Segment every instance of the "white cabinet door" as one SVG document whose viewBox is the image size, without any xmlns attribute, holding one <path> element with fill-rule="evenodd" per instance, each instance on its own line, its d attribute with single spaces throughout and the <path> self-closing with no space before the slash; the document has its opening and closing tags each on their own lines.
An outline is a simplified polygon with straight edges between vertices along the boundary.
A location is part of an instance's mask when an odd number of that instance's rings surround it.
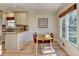
<svg viewBox="0 0 79 59">
<path fill-rule="evenodd" d="M 17 50 L 17 42 L 16 37 L 17 39 L 16 34 L 17 33 L 9 33 L 5 34 L 5 48 L 8 50 Z"/>
<path fill-rule="evenodd" d="M 2 15 L 2 24 L 5 25 L 6 23 L 6 14 L 4 12 Z"/>
<path fill-rule="evenodd" d="M 21 13 L 20 17 L 21 15 L 21 24 L 23 25 L 27 25 L 27 21 L 28 23 L 27 18 L 27 13 Z"/>
<path fill-rule="evenodd" d="M 27 13 L 23 12 L 18 12 L 16 13 L 15 14 L 16 24 L 28 25 L 27 24 L 28 22 L 27 17 Z"/>
<path fill-rule="evenodd" d="M 22 35 L 19 33 L 17 36 L 17 48 L 19 51 L 22 47 Z"/>
<path fill-rule="evenodd" d="M 15 18 L 16 24 L 20 25 L 21 23 L 21 19 L 20 15 L 21 17 L 20 13 L 15 13 Z"/>
</svg>

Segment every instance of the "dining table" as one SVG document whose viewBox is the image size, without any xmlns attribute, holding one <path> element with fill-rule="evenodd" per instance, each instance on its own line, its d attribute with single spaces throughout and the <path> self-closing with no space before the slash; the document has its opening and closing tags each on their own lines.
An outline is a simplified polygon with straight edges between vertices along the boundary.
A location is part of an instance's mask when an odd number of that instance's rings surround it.
<svg viewBox="0 0 79 59">
<path fill-rule="evenodd" d="M 39 41 L 40 41 L 44 42 L 41 44 L 45 44 L 47 43 L 43 43 L 47 40 L 47 41 L 51 41 L 49 43 L 51 47 L 52 43 L 52 37 L 48 34 L 38 34 L 36 38 L 36 55 L 38 55 L 38 47 Z"/>
</svg>

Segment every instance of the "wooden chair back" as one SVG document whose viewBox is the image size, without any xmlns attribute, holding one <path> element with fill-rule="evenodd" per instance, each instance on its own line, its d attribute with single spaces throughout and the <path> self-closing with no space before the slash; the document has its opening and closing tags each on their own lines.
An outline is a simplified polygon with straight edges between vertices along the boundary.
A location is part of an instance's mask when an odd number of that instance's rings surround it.
<svg viewBox="0 0 79 59">
<path fill-rule="evenodd" d="M 33 35 L 33 38 L 35 44 L 36 42 L 37 32 L 36 34 L 36 31 Z"/>
<path fill-rule="evenodd" d="M 52 38 L 52 43 L 54 39 L 54 34 L 52 33 L 50 33 L 50 35 Z"/>
</svg>

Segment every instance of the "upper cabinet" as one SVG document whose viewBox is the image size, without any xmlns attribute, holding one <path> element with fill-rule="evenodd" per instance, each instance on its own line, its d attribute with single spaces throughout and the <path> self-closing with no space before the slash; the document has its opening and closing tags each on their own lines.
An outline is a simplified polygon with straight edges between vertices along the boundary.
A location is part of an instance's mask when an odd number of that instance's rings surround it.
<svg viewBox="0 0 79 59">
<path fill-rule="evenodd" d="M 21 23 L 20 19 L 21 20 L 20 18 L 21 14 L 19 13 L 15 13 L 15 18 L 16 24 L 19 24 L 20 25 Z"/>
<path fill-rule="evenodd" d="M 26 12 L 20 12 L 16 11 L 18 12 L 14 12 L 15 22 L 17 25 L 28 25 L 28 13 Z M 7 14 L 5 13 L 3 13 L 2 16 L 3 21 L 2 22 L 3 25 L 6 25 L 6 20 Z"/>
<path fill-rule="evenodd" d="M 4 13 L 2 13 L 2 24 L 5 25 L 6 23 L 6 14 Z"/>
<path fill-rule="evenodd" d="M 26 16 L 28 16 L 27 13 L 28 12 L 15 12 L 15 20 L 17 25 L 28 25 L 28 17 Z"/>
</svg>

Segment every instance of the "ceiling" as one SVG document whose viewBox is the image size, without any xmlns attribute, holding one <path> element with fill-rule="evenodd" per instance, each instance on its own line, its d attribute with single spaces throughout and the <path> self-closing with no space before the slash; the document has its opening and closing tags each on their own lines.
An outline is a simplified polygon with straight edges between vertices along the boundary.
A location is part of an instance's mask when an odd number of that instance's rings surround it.
<svg viewBox="0 0 79 59">
<path fill-rule="evenodd" d="M 22 11 L 35 12 L 54 12 L 63 4 L 57 3 L 0 3 L 0 10 L 7 11 Z"/>
</svg>

